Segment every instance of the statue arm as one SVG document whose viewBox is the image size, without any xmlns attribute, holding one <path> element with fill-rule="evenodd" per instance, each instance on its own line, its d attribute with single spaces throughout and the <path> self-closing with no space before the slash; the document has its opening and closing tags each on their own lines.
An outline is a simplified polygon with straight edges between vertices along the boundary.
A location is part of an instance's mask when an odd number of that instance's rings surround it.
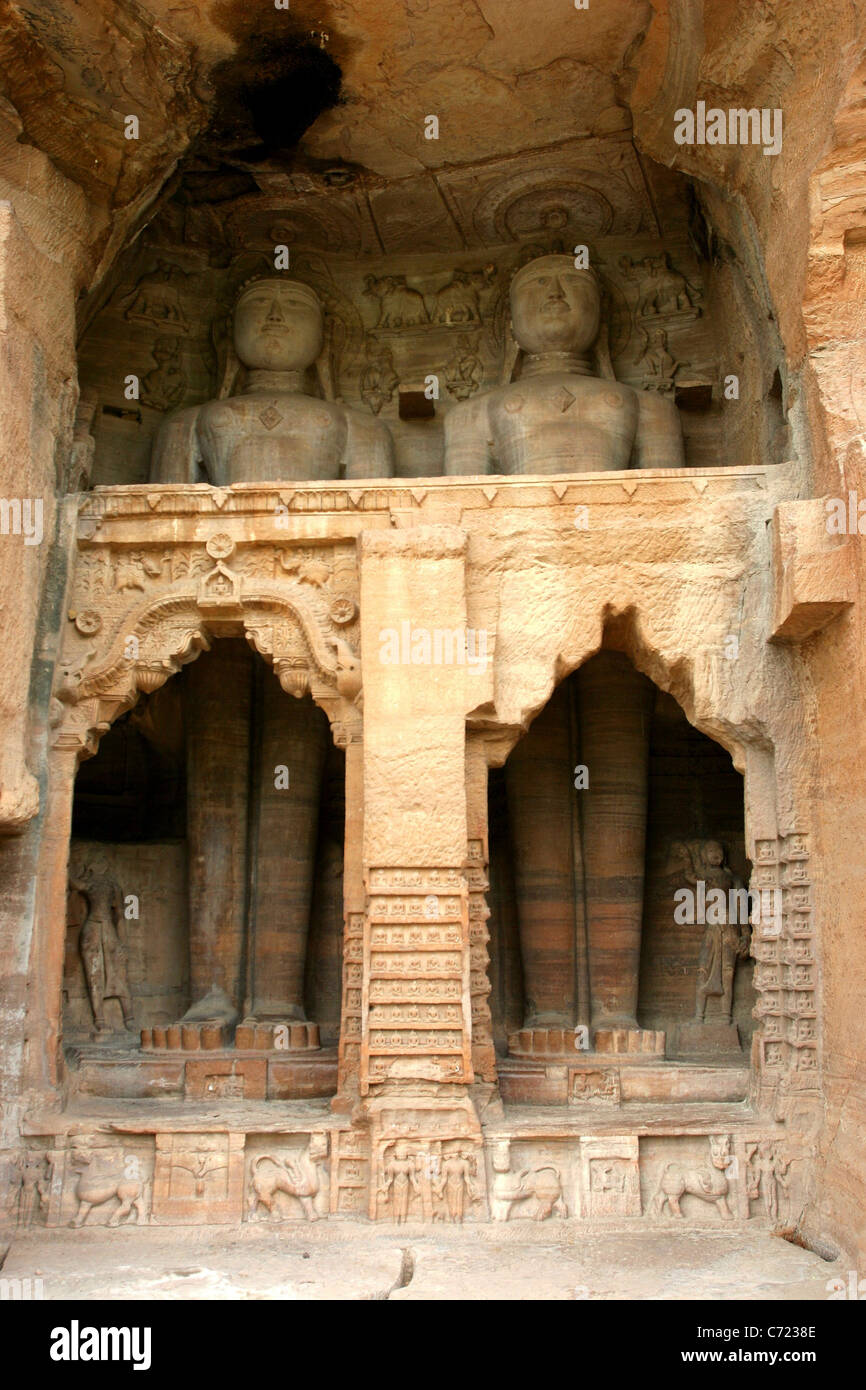
<svg viewBox="0 0 866 1390">
<path fill-rule="evenodd" d="M 121 886 L 113 879 L 110 884 L 108 907 L 114 930 L 117 956 L 125 969 L 128 958 L 127 944 L 125 939 L 126 933 L 126 924 L 124 916 L 124 900 Z"/>
<path fill-rule="evenodd" d="M 343 475 L 347 480 L 385 478 L 393 477 L 395 472 L 395 459 L 393 438 L 387 425 L 372 416 L 365 415 L 359 411 L 347 410 L 347 435 L 343 458 Z"/>
<path fill-rule="evenodd" d="M 489 439 L 489 421 L 487 400 L 483 397 L 459 403 L 445 417 L 445 474 L 451 476 L 475 476 L 488 474 L 492 471 L 493 463 Z"/>
<path fill-rule="evenodd" d="M 118 883 L 113 881 L 111 885 L 110 900 L 110 909 L 114 925 L 116 929 L 123 919 L 123 898 L 122 891 Z"/>
<path fill-rule="evenodd" d="M 685 463 L 681 425 L 678 413 L 673 401 L 658 393 L 649 391 L 638 391 L 638 425 L 633 454 L 633 466 L 637 468 L 668 468 L 683 467 Z"/>
<path fill-rule="evenodd" d="M 185 408 L 168 416 L 160 427 L 153 445 L 151 460 L 151 481 L 155 483 L 193 483 L 200 480 L 198 476 L 198 467 L 203 461 L 196 428 L 200 411 L 199 406 Z"/>
</svg>

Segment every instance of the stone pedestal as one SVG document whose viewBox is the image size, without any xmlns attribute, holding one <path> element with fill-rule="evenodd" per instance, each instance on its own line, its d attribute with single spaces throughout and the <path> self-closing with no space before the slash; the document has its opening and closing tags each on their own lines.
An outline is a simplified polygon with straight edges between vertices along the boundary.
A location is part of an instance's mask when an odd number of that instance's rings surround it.
<svg viewBox="0 0 866 1390">
<path fill-rule="evenodd" d="M 594 1031 L 594 1045 L 597 1052 L 607 1054 L 614 1053 L 625 1057 L 640 1056 L 664 1057 L 666 1036 L 664 1031 L 622 1028 L 599 1028 Z"/>
<path fill-rule="evenodd" d="M 671 1051 L 676 1055 L 712 1058 L 743 1055 L 738 1026 L 734 1023 L 707 1020 L 703 1022 L 693 1021 L 679 1025 L 674 1032 L 672 1040 Z"/>
</svg>

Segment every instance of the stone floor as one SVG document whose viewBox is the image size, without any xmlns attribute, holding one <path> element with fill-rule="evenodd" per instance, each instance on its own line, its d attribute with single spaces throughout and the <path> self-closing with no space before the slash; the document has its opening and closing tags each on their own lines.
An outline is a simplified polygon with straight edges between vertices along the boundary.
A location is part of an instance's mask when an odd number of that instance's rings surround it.
<svg viewBox="0 0 866 1390">
<path fill-rule="evenodd" d="M 379 1230 L 324 1222 L 308 1226 L 294 1223 L 223 1228 L 143 1229 L 135 1228 L 33 1231 L 14 1239 L 2 1267 L 2 1278 L 42 1278 L 45 1299 L 105 1300 L 124 1299 L 189 1300 L 546 1300 L 828 1300 L 827 1281 L 848 1276 L 842 1262 L 832 1263 L 767 1233 L 701 1232 L 586 1233 L 565 1222 L 540 1230 L 522 1223 L 496 1228 L 437 1230 L 435 1235 L 410 1225 Z"/>
</svg>

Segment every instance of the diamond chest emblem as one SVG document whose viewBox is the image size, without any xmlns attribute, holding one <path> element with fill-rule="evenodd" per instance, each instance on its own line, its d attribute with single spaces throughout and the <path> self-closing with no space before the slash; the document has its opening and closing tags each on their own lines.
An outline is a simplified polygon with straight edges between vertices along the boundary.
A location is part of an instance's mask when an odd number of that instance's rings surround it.
<svg viewBox="0 0 866 1390">
<path fill-rule="evenodd" d="M 554 403 L 558 408 L 560 412 L 565 413 L 575 401 L 575 396 L 563 386 L 555 394 L 553 398 Z"/>
<path fill-rule="evenodd" d="M 276 427 L 282 421 L 283 417 L 279 410 L 274 405 L 270 405 L 259 414 L 259 419 L 266 429 L 270 430 Z"/>
</svg>

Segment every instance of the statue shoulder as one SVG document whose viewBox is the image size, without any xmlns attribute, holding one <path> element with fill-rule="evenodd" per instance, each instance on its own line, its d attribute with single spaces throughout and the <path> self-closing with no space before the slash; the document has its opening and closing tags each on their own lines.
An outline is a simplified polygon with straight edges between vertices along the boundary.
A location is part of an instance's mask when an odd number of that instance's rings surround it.
<svg viewBox="0 0 866 1390">
<path fill-rule="evenodd" d="M 501 386 L 489 391 L 475 395 L 457 403 L 448 412 L 445 419 L 446 434 L 460 432 L 487 422 L 491 406 L 503 399 L 512 388 L 511 386 Z"/>
<path fill-rule="evenodd" d="M 387 425 L 375 416 L 343 405 L 342 409 L 346 424 L 346 441 L 344 457 L 344 470 L 346 479 L 394 477 L 395 463 L 393 438 Z"/>
<path fill-rule="evenodd" d="M 151 459 L 151 481 L 158 483 L 196 482 L 196 471 L 200 456 L 197 437 L 197 426 L 203 406 L 181 408 L 167 416 L 160 426 L 153 443 Z"/>
<path fill-rule="evenodd" d="M 241 396 L 236 396 L 223 399 L 213 399 L 197 407 L 197 426 L 200 431 L 212 430 L 231 425 L 237 416 L 242 414 L 246 405 L 248 408 L 248 398 Z"/>
<path fill-rule="evenodd" d="M 633 463 L 636 468 L 664 468 L 685 467 L 685 462 L 682 429 L 678 411 L 673 399 L 658 392 L 642 389 L 628 388 L 634 391 L 638 408 L 638 426 L 634 450 Z"/>
<path fill-rule="evenodd" d="M 490 409 L 502 398 L 509 388 L 499 388 L 461 402 L 450 409 L 445 419 L 445 474 L 450 475 L 476 475 L 490 473 L 492 465 L 490 446 Z"/>
</svg>

